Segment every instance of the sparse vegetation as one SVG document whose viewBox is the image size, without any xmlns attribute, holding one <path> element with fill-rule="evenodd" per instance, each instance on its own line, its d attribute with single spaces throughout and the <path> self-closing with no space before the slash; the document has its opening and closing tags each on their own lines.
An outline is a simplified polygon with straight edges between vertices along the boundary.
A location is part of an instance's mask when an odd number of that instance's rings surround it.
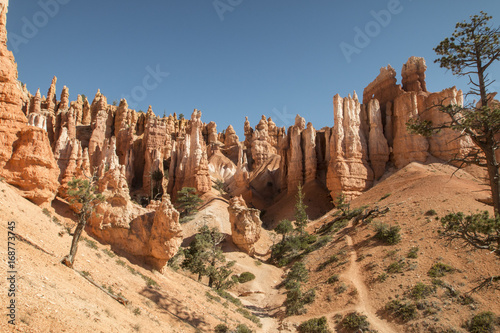
<svg viewBox="0 0 500 333">
<path fill-rule="evenodd" d="M 387 244 L 392 245 L 399 243 L 401 239 L 400 230 L 401 228 L 398 226 L 390 226 L 384 223 L 378 222 L 380 223 L 374 223 L 374 228 L 376 232 L 375 237 L 376 238 Z"/>
<path fill-rule="evenodd" d="M 187 218 L 196 213 L 198 208 L 203 201 L 196 193 L 196 189 L 191 187 L 185 187 L 177 193 L 176 207 L 181 213 L 181 219 Z M 186 220 L 180 222 L 188 222 Z"/>
<path fill-rule="evenodd" d="M 314 288 L 304 293 L 301 290 L 301 282 L 308 282 L 308 272 L 305 266 L 302 262 L 298 262 L 294 264 L 283 282 L 287 290 L 287 297 L 284 304 L 286 307 L 286 313 L 288 316 L 302 314 L 306 312 L 304 308 L 305 305 L 314 302 L 315 296 L 315 292 Z"/>
<path fill-rule="evenodd" d="M 51 213 L 50 212 L 47 208 L 43 208 L 42 213 L 48 217 L 51 217 Z"/>
<path fill-rule="evenodd" d="M 249 328 L 244 324 L 239 324 L 236 328 L 235 333 L 252 333 L 252 330 Z"/>
<path fill-rule="evenodd" d="M 367 316 L 360 314 L 357 312 L 352 312 L 348 314 L 347 314 L 342 321 L 342 327 L 352 332 L 363 331 L 368 330 L 370 325 L 367 320 Z"/>
<path fill-rule="evenodd" d="M 322 263 L 318 266 L 317 270 L 320 271 L 324 270 L 326 267 L 332 263 L 338 262 L 339 260 L 338 256 L 336 255 L 331 255 L 326 261 Z"/>
<path fill-rule="evenodd" d="M 381 201 L 387 198 L 392 194 L 390 193 L 389 193 L 385 194 L 385 195 L 381 197 L 379 201 Z"/>
<path fill-rule="evenodd" d="M 125 261 L 121 260 L 122 259 L 117 259 L 116 262 L 118 265 L 125 267 L 126 265 Z"/>
<path fill-rule="evenodd" d="M 323 316 L 324 317 L 310 319 L 300 324 L 297 329 L 299 333 L 330 333 L 331 331 L 328 326 L 327 319 Z"/>
<path fill-rule="evenodd" d="M 337 274 L 333 274 L 335 275 L 330 276 L 327 281 L 328 284 L 332 284 L 338 282 L 339 280 L 339 275 Z"/>
<path fill-rule="evenodd" d="M 396 261 L 390 264 L 389 265 L 386 270 L 388 273 L 393 274 L 398 273 L 402 273 L 406 265 L 406 263 L 402 260 L 398 261 Z"/>
<path fill-rule="evenodd" d="M 384 272 L 384 273 L 379 274 L 376 279 L 379 282 L 384 282 L 386 281 L 388 277 L 387 273 Z"/>
<path fill-rule="evenodd" d="M 433 209 L 428 210 L 426 213 L 425 211 L 425 216 L 436 216 L 437 214 L 437 212 Z"/>
<path fill-rule="evenodd" d="M 92 249 L 97 250 L 98 248 L 96 241 L 86 238 L 83 238 L 85 242 L 85 243 L 88 247 Z"/>
<path fill-rule="evenodd" d="M 98 205 L 104 201 L 104 197 L 99 193 L 97 193 L 97 188 L 95 185 L 96 179 L 95 175 L 86 179 L 74 179 L 68 183 L 69 188 L 67 192 L 70 202 L 75 204 L 79 204 L 79 208 L 76 214 L 78 221 L 77 227 L 74 232 L 70 252 L 68 255 L 63 258 L 62 263 L 71 268 L 73 267 L 74 260 L 77 252 L 79 239 L 88 221 Z"/>
<path fill-rule="evenodd" d="M 116 256 L 113 252 L 108 249 L 103 249 L 103 252 L 111 258 L 115 257 Z"/>
<path fill-rule="evenodd" d="M 217 228 L 210 228 L 205 225 L 200 228 L 195 236 L 195 239 L 185 251 L 185 258 L 181 265 L 184 268 L 189 270 L 194 274 L 198 274 L 198 281 L 200 281 L 204 275 L 209 278 L 208 286 L 217 289 L 227 289 L 235 283 L 229 278 L 232 273 L 231 267 L 236 263 L 233 261 L 227 263 L 221 248 L 221 244 L 225 237 Z"/>
<path fill-rule="evenodd" d="M 211 186 L 218 191 L 220 192 L 218 193 L 222 196 L 228 193 L 225 190 L 225 185 L 224 181 L 220 179 L 216 179 L 214 182 L 214 185 Z"/>
<path fill-rule="evenodd" d="M 455 271 L 455 270 L 452 266 L 439 262 L 437 262 L 429 269 L 428 274 L 431 277 L 436 278 L 445 276 L 447 273 L 451 273 Z"/>
<path fill-rule="evenodd" d="M 396 317 L 405 322 L 416 318 L 418 314 L 416 305 L 413 303 L 406 303 L 399 300 L 393 300 L 388 302 L 385 307 L 387 311 L 391 313 Z"/>
<path fill-rule="evenodd" d="M 496 319 L 494 314 L 490 311 L 486 311 L 480 313 L 476 315 L 470 320 L 466 324 L 466 328 L 469 332 L 474 333 L 493 333 L 495 330 L 495 323 Z"/>
<path fill-rule="evenodd" d="M 239 275 L 238 280 L 239 283 L 245 283 L 254 280 L 256 278 L 254 274 L 250 272 L 244 272 Z"/>
<path fill-rule="evenodd" d="M 61 222 L 55 215 L 52 219 L 52 220 L 56 225 L 61 226 Z"/>
<path fill-rule="evenodd" d="M 253 322 L 257 324 L 260 324 L 260 319 L 256 316 L 251 313 L 251 312 L 244 308 L 241 308 L 241 307 L 237 309 L 237 312 L 241 313 L 246 319 L 248 319 Z"/>
<path fill-rule="evenodd" d="M 409 252 L 408 250 L 407 258 L 414 259 L 418 258 L 418 254 L 419 248 L 418 246 L 413 246 L 415 247 L 410 248 Z"/>
<path fill-rule="evenodd" d="M 221 324 L 217 325 L 214 329 L 214 332 L 217 333 L 228 333 L 229 331 L 229 327 L 227 325 L 223 324 Z"/>
<path fill-rule="evenodd" d="M 436 288 L 436 287 L 431 285 L 427 285 L 421 282 L 419 282 L 409 290 L 409 295 L 412 299 L 416 300 L 420 300 L 425 298 L 435 292 Z"/>
</svg>

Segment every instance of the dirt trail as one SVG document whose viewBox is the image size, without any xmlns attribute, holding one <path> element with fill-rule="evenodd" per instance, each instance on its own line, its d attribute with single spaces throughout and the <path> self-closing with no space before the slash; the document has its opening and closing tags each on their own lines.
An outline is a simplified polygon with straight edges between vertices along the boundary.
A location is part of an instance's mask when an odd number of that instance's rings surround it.
<svg viewBox="0 0 500 333">
<path fill-rule="evenodd" d="M 375 309 L 371 306 L 369 298 L 368 289 L 363 281 L 359 266 L 357 261 L 358 257 L 355 249 L 354 248 L 352 238 L 348 235 L 346 235 L 347 244 L 350 250 L 350 268 L 344 273 L 344 277 L 351 282 L 358 292 L 359 300 L 358 304 L 354 307 L 356 311 L 367 316 L 372 328 L 380 332 L 389 333 L 397 333 L 388 323 L 377 316 Z M 347 226 L 351 227 L 352 225 Z"/>
<path fill-rule="evenodd" d="M 260 318 L 262 326 L 258 331 L 264 333 L 274 333 L 279 331 L 279 320 L 273 316 L 282 304 L 284 300 L 284 296 L 275 286 L 281 281 L 282 269 L 263 263 L 257 265 L 256 260 L 242 253 L 234 252 L 232 253 L 226 253 L 228 260 L 237 260 L 237 269 L 242 272 L 247 271 L 253 273 L 256 277 L 255 279 L 237 287 L 234 293 L 239 297 L 245 307 L 256 316 Z"/>
</svg>

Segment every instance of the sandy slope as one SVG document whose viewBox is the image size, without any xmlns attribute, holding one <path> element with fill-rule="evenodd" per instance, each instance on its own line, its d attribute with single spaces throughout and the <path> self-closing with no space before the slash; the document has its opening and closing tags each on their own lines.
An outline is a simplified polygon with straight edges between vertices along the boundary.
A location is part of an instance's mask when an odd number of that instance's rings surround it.
<svg viewBox="0 0 500 333">
<path fill-rule="evenodd" d="M 451 296 L 444 288 L 440 288 L 425 300 L 426 310 L 419 310 L 418 318 L 405 323 L 394 319 L 383 307 L 392 299 L 407 299 L 408 290 L 418 282 L 432 284 L 427 270 L 438 261 L 455 267 L 455 272 L 440 278 L 460 295 L 465 295 L 486 275 L 500 275 L 499 258 L 485 252 L 462 247 L 459 243 L 448 244 L 438 236 L 440 222 L 433 216 L 425 216 L 428 210 L 433 209 L 441 216 L 454 211 L 472 212 L 492 208 L 480 202 L 488 197 L 487 187 L 468 173 L 460 171 L 451 177 L 455 169 L 438 163 L 424 165 L 413 163 L 398 171 L 388 175 L 373 188 L 352 202 L 352 206 L 389 207 L 390 211 L 369 224 L 349 226 L 332 236 L 332 241 L 323 248 L 303 258 L 311 276 L 303 289 L 316 288 L 316 300 L 305 315 L 286 318 L 282 321 L 284 310 L 285 289 L 276 289 L 286 271 L 263 263 L 267 256 L 250 257 L 238 251 L 229 241 L 223 246 L 228 260 L 236 260 L 235 273 L 253 272 L 257 279 L 233 288 L 230 292 L 241 299 L 244 305 L 260 318 L 262 325 L 260 329 L 236 311 L 237 307 L 217 297 L 213 291 L 188 276 L 168 269 L 164 274 L 152 272 L 111 253 L 106 246 L 87 241 L 81 242 L 75 268 L 88 273 L 97 283 L 130 300 L 129 305 L 125 306 L 117 302 L 76 273 L 58 262 L 68 251 L 71 238 L 64 229 L 74 223 L 69 219 L 71 215 L 64 202 L 55 201 L 49 217 L 38 207 L 21 198 L 13 188 L 0 182 L 0 265 L 5 268 L 7 264 L 6 251 L 7 221 L 17 221 L 16 232 L 26 240 L 15 243 L 18 261 L 17 325 L 14 330 L 5 320 L 0 321 L 0 332 L 193 332 L 197 329 L 208 333 L 220 322 L 233 328 L 239 323 L 244 323 L 256 332 L 292 332 L 304 320 L 325 315 L 332 330 L 342 331 L 340 320 L 347 313 L 355 310 L 367 316 L 372 328 L 382 332 L 444 332 L 447 328 L 462 332 L 461 324 L 478 312 L 488 310 L 500 315 L 500 292 L 495 289 L 484 290 L 472 295 L 475 303 L 462 305 L 458 296 Z M 208 221 L 229 233 L 226 202 L 215 200 L 200 211 L 197 218 L 185 226 L 186 237 L 192 237 L 201 223 Z M 373 225 L 377 221 L 401 226 L 402 241 L 396 245 L 385 245 L 375 239 Z M 386 273 L 387 265 L 402 259 L 406 264 L 402 273 Z M 333 211 L 310 223 L 310 232 L 332 219 Z M 266 232 L 257 249 L 262 255 L 273 240 Z M 294 197 L 282 198 L 283 215 L 292 210 Z M 320 270 L 319 266 L 335 253 L 339 261 Z M 418 258 L 407 260 L 406 256 L 411 247 L 418 247 Z M 325 283 L 335 273 L 341 280 L 334 284 Z M 8 300 L 6 292 L 1 292 L 0 297 L 2 309 Z M 266 213 L 278 220 L 276 206 Z M 158 286 L 147 286 L 147 278 L 154 280 Z M 324 206 L 316 207 L 314 201 L 307 203 L 320 212 Z M 384 273 L 388 275 L 383 282 L 378 279 Z M 0 277 L 5 282 L 6 268 Z M 305 193 L 311 197 L 312 190 Z"/>
<path fill-rule="evenodd" d="M 100 285 L 112 290 L 116 294 L 120 293 L 131 302 L 127 305 L 122 305 L 94 286 L 74 271 L 60 264 L 60 260 L 69 250 L 71 238 L 65 230 L 64 224 L 72 225 L 71 221 L 61 216 L 70 213 L 62 210 L 63 205 L 56 203 L 60 215 L 52 211 L 49 217 L 38 207 L 20 197 L 14 188 L 0 182 L 0 264 L 2 268 L 1 280 L 6 280 L 6 251 L 7 221 L 17 221 L 16 232 L 30 243 L 17 240 L 16 247 L 18 266 L 17 305 L 17 326 L 8 326 L 3 309 L 0 332 L 180 332 L 209 331 L 218 324 L 225 322 L 233 328 L 239 323 L 256 328 L 254 324 L 235 311 L 237 307 L 209 299 L 206 294 L 210 289 L 185 276 L 169 270 L 164 274 L 149 271 L 113 254 L 109 248 L 93 242 L 81 241 L 75 264 L 75 270 L 86 272 Z M 9 301 L 5 289 L 0 295 L 1 308 Z M 149 287 L 142 276 L 154 280 L 158 286 Z M 52 221 L 55 216 L 61 225 Z"/>
</svg>

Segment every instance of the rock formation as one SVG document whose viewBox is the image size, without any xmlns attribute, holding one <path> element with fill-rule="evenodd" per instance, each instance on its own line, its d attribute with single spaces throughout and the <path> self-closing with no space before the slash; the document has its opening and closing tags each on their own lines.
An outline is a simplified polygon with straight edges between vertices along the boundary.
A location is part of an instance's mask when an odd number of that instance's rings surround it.
<svg viewBox="0 0 500 333">
<path fill-rule="evenodd" d="M 57 190 L 59 171 L 52 153 L 47 133 L 44 129 L 44 118 L 36 117 L 31 120 L 34 126 L 28 126 L 28 120 L 22 110 L 22 90 L 17 78 L 17 67 L 12 52 L 8 51 L 7 45 L 6 19 L 8 0 L 5 6 L 0 3 L 0 138 L 0 174 L 6 182 L 19 188 L 22 192 L 23 196 L 40 205 L 49 204 L 55 196 Z"/>
<path fill-rule="evenodd" d="M 6 49 L 6 7 L 2 7 L 0 22 L 0 136 L 0 173 L 9 182 L 23 188 L 26 195 L 38 202 L 49 202 L 57 189 L 63 197 L 70 179 L 98 171 L 103 178 L 110 169 L 120 170 L 128 191 L 151 200 L 169 195 L 174 198 L 183 187 L 194 187 L 200 195 L 212 191 L 212 181 L 221 180 L 231 195 L 243 197 L 248 205 L 262 209 L 270 206 L 284 192 L 292 194 L 299 184 L 315 183 L 329 190 L 333 199 L 343 192 L 348 198 L 353 198 L 372 186 L 373 182 L 381 178 L 389 166 L 400 168 L 413 161 L 424 162 L 431 155 L 446 160 L 466 154 L 473 144 L 466 137 L 455 140 L 458 134 L 451 130 L 444 130 L 428 139 L 408 132 L 406 126 L 409 119 L 415 117 L 439 124 L 448 121 L 448 117 L 439 111 L 437 104 L 462 103 L 462 93 L 454 87 L 434 94 L 427 92 L 425 77 L 426 64 L 422 58 L 410 57 L 401 70 L 402 85 L 397 85 L 396 72 L 390 65 L 381 69 L 379 76 L 364 89 L 362 104 L 356 93 L 343 99 L 338 94 L 334 98 L 334 117 L 333 128 L 327 127 L 317 130 L 298 115 L 293 126 L 288 129 L 277 127 L 272 119 L 263 116 L 253 129 L 247 117 L 244 124 L 244 141 L 240 142 L 233 127 L 229 126 L 224 133 L 218 133 L 216 122 L 201 122 L 201 112 L 195 110 L 190 119 L 179 118 L 175 115 L 156 117 L 151 106 L 146 113 L 129 109 L 125 99 L 117 106 L 108 104 L 106 96 L 98 90 L 92 102 L 79 95 L 75 101 L 70 101 L 68 88 L 64 86 L 57 102 L 56 91 L 57 77 L 53 78 L 46 97 L 41 97 L 39 89 L 33 97 L 17 80 L 17 69 L 12 53 Z M 41 177 L 27 176 L 36 171 Z"/>
<path fill-rule="evenodd" d="M 384 132 L 380 107 L 378 100 L 374 99 L 369 102 L 368 108 L 367 108 L 370 126 L 368 139 L 369 157 L 372 168 L 374 172 L 374 176 L 375 180 L 379 179 L 384 174 L 386 169 L 386 165 L 389 160 L 389 148 L 387 140 L 384 135 Z"/>
<path fill-rule="evenodd" d="M 243 198 L 241 196 L 237 197 L 234 197 L 230 200 L 228 208 L 230 219 L 233 243 L 240 249 L 246 253 L 253 256 L 255 252 L 254 244 L 260 239 L 262 222 L 259 217 L 260 211 L 256 209 L 248 208 Z"/>
<path fill-rule="evenodd" d="M 49 144 L 46 131 L 36 127 L 26 126 L 21 130 L 17 134 L 18 139 L 14 142 L 12 155 L 2 171 L 2 173 L 8 183 L 19 188 L 22 192 L 22 196 L 38 205 L 44 206 L 50 204 L 54 198 L 59 187 L 58 178 L 60 172 L 53 155 Z"/>
<path fill-rule="evenodd" d="M 98 206 L 88 225 L 88 231 L 103 243 L 109 244 L 115 249 L 124 251 L 128 254 L 141 259 L 161 272 L 168 260 L 176 254 L 182 241 L 182 229 L 179 223 L 179 214 L 172 205 L 168 196 L 164 196 L 161 202 L 154 202 L 146 208 L 141 207 L 131 202 L 125 172 L 125 166 L 118 165 L 118 158 L 109 148 L 106 160 L 100 167 L 101 175 L 97 184 L 99 191 L 106 197 L 106 202 Z"/>
<path fill-rule="evenodd" d="M 202 131 L 201 112 L 195 109 L 192 115 L 187 132 L 184 138 L 178 138 L 173 147 L 170 167 L 169 186 L 169 192 L 174 195 L 184 187 L 193 187 L 200 193 L 205 193 L 211 190 L 211 180 L 209 174 L 206 145 L 202 135 Z"/>
<path fill-rule="evenodd" d="M 372 169 L 368 163 L 368 147 L 365 134 L 362 130 L 361 120 L 362 118 L 361 111 L 362 109 L 355 91 L 353 97 L 341 98 L 338 94 L 334 98 L 334 121 L 333 138 L 330 148 L 330 163 L 327 178 L 327 184 L 333 198 L 337 197 L 343 192 L 348 199 L 354 198 L 371 186 L 374 178 Z"/>
</svg>

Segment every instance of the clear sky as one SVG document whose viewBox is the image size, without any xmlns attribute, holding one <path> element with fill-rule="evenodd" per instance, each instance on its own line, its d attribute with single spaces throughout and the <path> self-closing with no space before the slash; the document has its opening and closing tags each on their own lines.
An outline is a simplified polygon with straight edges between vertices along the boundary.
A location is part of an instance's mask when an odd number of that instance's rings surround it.
<svg viewBox="0 0 500 333">
<path fill-rule="evenodd" d="M 121 0 L 11 0 L 8 17 L 9 49 L 13 51 L 18 63 L 19 78 L 34 95 L 38 87 L 46 95 L 52 76 L 58 76 L 57 94 L 59 99 L 62 86 L 69 86 L 71 100 L 75 100 L 78 94 L 85 94 L 92 100 L 99 87 L 110 103 L 127 96 L 130 105 L 137 110 L 146 110 L 150 104 L 156 114 L 184 113 L 188 118 L 194 108 L 201 109 L 204 122 L 215 121 L 220 132 L 231 123 L 241 137 L 245 115 L 254 127 L 262 115 L 271 116 L 278 126 L 291 126 L 297 112 L 318 128 L 333 126 L 332 97 L 338 93 L 343 97 L 356 90 L 361 99 L 363 88 L 377 76 L 381 67 L 391 64 L 398 73 L 398 83 L 402 66 L 410 56 L 421 56 L 427 60 L 427 86 L 429 91 L 437 91 L 454 85 L 467 90 L 467 80 L 457 78 L 432 62 L 436 57 L 433 47 L 453 32 L 455 24 L 482 10 L 493 16 L 493 25 L 500 26 L 500 0 L 471 1 L 383 0 L 342 1 L 326 0 Z M 500 65 L 490 71 L 500 80 Z M 492 90 L 500 91 L 498 82 Z"/>
</svg>

